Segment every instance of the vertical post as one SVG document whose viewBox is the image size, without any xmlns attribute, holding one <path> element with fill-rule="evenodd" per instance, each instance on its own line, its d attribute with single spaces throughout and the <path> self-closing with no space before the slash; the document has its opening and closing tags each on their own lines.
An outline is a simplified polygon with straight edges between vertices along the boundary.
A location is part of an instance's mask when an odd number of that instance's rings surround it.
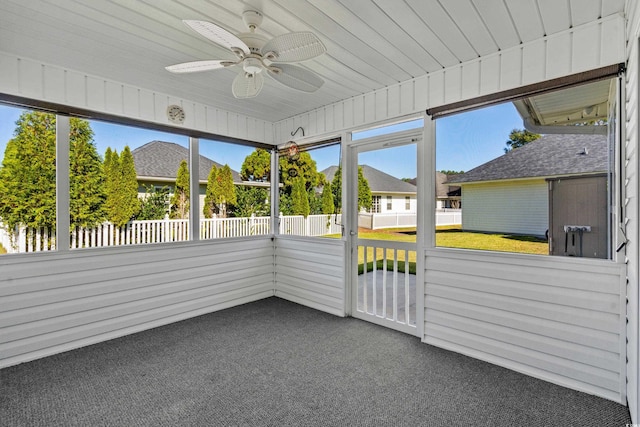
<svg viewBox="0 0 640 427">
<path fill-rule="evenodd" d="M 189 142 L 189 148 L 190 158 L 189 165 L 190 187 L 189 230 L 190 232 L 184 234 L 190 234 L 191 240 L 196 241 L 200 240 L 200 225 L 199 190 L 199 140 L 198 138 L 190 137 Z"/>
<path fill-rule="evenodd" d="M 277 149 L 273 149 L 271 153 L 271 167 L 270 180 L 271 184 L 270 189 L 271 211 L 271 222 L 270 227 L 272 236 L 280 233 L 279 224 L 279 157 Z"/>
<path fill-rule="evenodd" d="M 436 213 L 435 186 L 436 152 L 435 122 L 425 112 L 422 140 L 417 142 L 417 178 L 416 249 L 416 332 L 420 339 L 424 340 L 425 316 L 424 318 L 425 272 L 426 249 L 435 247 Z"/>
<path fill-rule="evenodd" d="M 56 219 L 56 242 L 57 250 L 61 252 L 69 251 L 70 247 L 70 216 L 69 212 L 70 196 L 69 162 L 70 142 L 70 119 L 68 116 L 56 115 Z"/>
<path fill-rule="evenodd" d="M 17 226 L 18 233 L 17 234 L 17 241 L 18 253 L 22 253 L 26 252 L 26 235 L 27 231 L 26 227 L 21 225 L 22 226 Z"/>
<path fill-rule="evenodd" d="M 340 161 L 342 166 L 341 171 L 342 175 L 341 214 L 343 241 L 345 241 L 345 263 L 344 267 L 345 275 L 345 287 L 344 291 L 345 303 L 344 310 L 346 315 L 351 315 L 353 311 L 353 306 L 357 305 L 357 294 L 358 280 L 357 261 L 358 257 L 357 236 L 358 221 L 357 184 L 357 177 L 358 169 L 356 148 L 350 147 L 351 135 L 348 131 L 342 134 L 341 148 L 341 157 Z"/>
</svg>

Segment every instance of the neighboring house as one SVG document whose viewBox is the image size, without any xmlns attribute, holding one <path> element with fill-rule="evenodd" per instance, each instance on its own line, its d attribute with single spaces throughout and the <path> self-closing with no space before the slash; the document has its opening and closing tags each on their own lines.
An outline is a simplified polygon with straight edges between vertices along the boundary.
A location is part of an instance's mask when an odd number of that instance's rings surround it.
<svg viewBox="0 0 640 427">
<path fill-rule="evenodd" d="M 441 172 L 437 171 L 435 176 L 436 186 L 436 209 L 461 209 L 461 186 L 448 185 L 449 176 Z"/>
<path fill-rule="evenodd" d="M 159 188 L 168 186 L 172 193 L 175 182 L 178 168 L 182 160 L 189 160 L 189 152 L 188 148 L 169 142 L 155 140 L 137 148 L 132 151 L 139 186 L 138 191 L 140 196 L 144 195 L 148 186 Z M 204 206 L 204 200 L 209 172 L 214 164 L 218 169 L 224 166 L 204 156 L 200 155 L 199 164 L 199 181 L 200 207 Z M 233 182 L 237 185 L 252 185 L 267 186 L 270 184 L 243 181 L 239 173 L 232 169 Z"/>
<path fill-rule="evenodd" d="M 595 135 L 564 135 L 546 135 L 522 147 L 518 148 L 462 174 L 449 176 L 447 183 L 461 185 L 463 213 L 462 226 L 465 230 L 544 236 L 552 230 L 550 224 L 554 222 L 554 213 L 566 212 L 564 218 L 556 218 L 556 236 L 562 232 L 563 225 L 582 223 L 593 226 L 602 216 L 601 212 L 589 212 L 582 208 L 580 202 L 581 198 L 589 198 L 592 203 L 584 203 L 584 206 L 606 205 L 606 179 L 608 156 L 607 136 Z M 554 188 L 558 191 L 569 182 L 574 186 L 567 192 L 568 196 L 556 201 L 554 206 L 550 204 Z M 593 203 L 593 199 L 605 197 L 602 203 Z"/>
<path fill-rule="evenodd" d="M 374 213 L 416 213 L 417 209 L 416 196 L 417 190 L 415 185 L 390 175 L 367 165 L 361 165 L 365 179 L 368 181 L 372 196 L 372 205 L 369 212 Z M 328 182 L 332 182 L 338 166 L 330 166 L 322 171 Z"/>
</svg>

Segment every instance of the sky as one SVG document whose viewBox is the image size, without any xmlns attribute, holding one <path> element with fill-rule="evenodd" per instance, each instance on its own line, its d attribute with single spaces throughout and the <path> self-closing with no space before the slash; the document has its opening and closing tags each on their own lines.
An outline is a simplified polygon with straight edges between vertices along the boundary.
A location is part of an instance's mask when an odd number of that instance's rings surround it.
<svg viewBox="0 0 640 427">
<path fill-rule="evenodd" d="M 507 103 L 458 114 L 436 120 L 436 170 L 467 171 L 479 165 L 504 154 L 505 143 L 512 129 L 523 127 L 522 120 L 511 103 Z M 108 146 L 120 152 L 127 144 L 132 150 L 153 140 L 172 142 L 188 147 L 188 138 L 184 136 L 130 127 L 121 126 L 99 121 L 91 121 L 91 127 L 94 132 L 94 140 L 99 154 L 103 155 Z M 371 166 L 398 178 L 416 178 L 416 151 L 415 144 L 405 146 L 393 147 L 359 154 L 359 163 Z M 200 139 L 200 153 L 221 164 L 227 164 L 236 171 L 240 171 L 244 158 L 254 150 L 250 147 Z M 23 110 L 18 108 L 0 105 L 0 153 L 3 157 L 6 144 L 13 136 L 16 127 L 15 123 Z M 339 163 L 340 147 L 336 146 L 311 151 L 311 155 L 316 162 L 318 171 Z M 391 131 L 397 131 L 417 126 L 413 123 L 396 125 L 392 127 L 380 128 L 354 134 L 353 139 L 368 137 Z"/>
</svg>

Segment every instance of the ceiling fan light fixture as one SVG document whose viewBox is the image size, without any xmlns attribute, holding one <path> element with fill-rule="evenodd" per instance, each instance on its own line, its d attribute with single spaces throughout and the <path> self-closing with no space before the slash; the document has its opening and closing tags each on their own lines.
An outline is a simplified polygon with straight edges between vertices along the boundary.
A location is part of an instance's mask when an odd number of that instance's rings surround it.
<svg viewBox="0 0 640 427">
<path fill-rule="evenodd" d="M 256 58 L 245 58 L 243 62 L 243 69 L 246 73 L 250 75 L 254 75 L 262 71 L 263 67 L 262 62 L 260 59 Z"/>
</svg>

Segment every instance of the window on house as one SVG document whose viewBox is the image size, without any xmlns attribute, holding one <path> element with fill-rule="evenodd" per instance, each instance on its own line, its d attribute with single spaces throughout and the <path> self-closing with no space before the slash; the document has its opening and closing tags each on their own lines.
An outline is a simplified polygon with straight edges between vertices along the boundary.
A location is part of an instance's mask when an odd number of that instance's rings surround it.
<svg viewBox="0 0 640 427">
<path fill-rule="evenodd" d="M 0 153 L 2 157 L 0 165 L 0 254 L 25 253 L 56 250 L 56 118 L 54 114 L 18 108 L 12 106 L 0 105 Z"/>
<path fill-rule="evenodd" d="M 441 184 L 448 187 L 448 194 L 461 193 L 462 212 L 448 211 L 436 212 L 436 246 L 576 257 L 612 258 L 612 225 L 616 220 L 616 182 L 615 159 L 619 154 L 615 135 L 617 78 L 585 84 L 436 119 L 436 168 L 448 178 Z"/>
<path fill-rule="evenodd" d="M 386 197 L 386 210 L 388 211 L 392 211 L 393 209 L 393 197 L 389 195 L 387 196 Z"/>
<path fill-rule="evenodd" d="M 209 239 L 229 237 L 243 237 L 269 234 L 271 217 L 270 184 L 271 152 L 243 145 L 201 139 L 199 147 L 200 151 L 200 184 L 199 195 L 201 239 Z"/>
<path fill-rule="evenodd" d="M 405 196 L 405 210 L 409 211 L 410 209 L 411 211 L 411 197 L 409 196 Z"/>
<path fill-rule="evenodd" d="M 381 213 L 381 196 L 377 196 L 373 195 L 372 198 L 371 213 Z"/>
<path fill-rule="evenodd" d="M 285 144 L 279 155 L 279 180 L 280 184 L 279 195 L 279 233 L 285 235 L 295 235 L 313 237 L 334 237 L 341 234 L 342 216 L 342 171 L 340 163 L 340 148 L 339 141 L 332 140 L 297 147 Z"/>
</svg>

